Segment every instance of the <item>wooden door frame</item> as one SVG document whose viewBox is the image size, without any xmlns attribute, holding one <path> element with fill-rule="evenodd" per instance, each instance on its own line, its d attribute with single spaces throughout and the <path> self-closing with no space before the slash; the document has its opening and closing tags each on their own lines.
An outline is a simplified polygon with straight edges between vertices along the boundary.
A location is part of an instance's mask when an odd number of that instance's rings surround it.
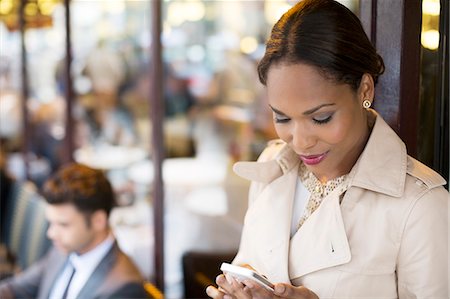
<svg viewBox="0 0 450 299">
<path fill-rule="evenodd" d="M 383 57 L 386 68 L 385 72 L 379 79 L 376 89 L 374 107 L 397 133 L 406 144 L 410 155 L 416 157 L 417 153 L 419 110 L 420 76 L 420 60 L 421 47 L 420 40 L 422 17 L 422 0 L 360 0 L 360 16 L 363 26 L 378 52 Z"/>
</svg>

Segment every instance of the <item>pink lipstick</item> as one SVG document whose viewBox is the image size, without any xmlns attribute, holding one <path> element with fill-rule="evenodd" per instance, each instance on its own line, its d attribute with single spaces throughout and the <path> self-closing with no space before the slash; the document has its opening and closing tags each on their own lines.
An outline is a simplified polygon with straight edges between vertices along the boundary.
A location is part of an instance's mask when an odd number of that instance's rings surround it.
<svg viewBox="0 0 450 299">
<path fill-rule="evenodd" d="M 300 159 L 307 165 L 314 165 L 318 164 L 325 159 L 328 153 L 329 152 L 326 152 L 319 155 L 311 155 L 307 156 L 303 155 L 299 155 Z"/>
</svg>

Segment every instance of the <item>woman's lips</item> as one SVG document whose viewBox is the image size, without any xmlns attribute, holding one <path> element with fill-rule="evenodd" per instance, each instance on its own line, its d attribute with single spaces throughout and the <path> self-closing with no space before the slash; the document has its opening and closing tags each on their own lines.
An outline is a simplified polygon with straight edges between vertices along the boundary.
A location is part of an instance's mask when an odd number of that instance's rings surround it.
<svg viewBox="0 0 450 299">
<path fill-rule="evenodd" d="M 325 159 L 328 153 L 329 152 L 327 152 L 317 155 L 309 155 L 307 156 L 303 155 L 299 155 L 300 159 L 307 165 L 314 165 L 318 164 Z"/>
</svg>

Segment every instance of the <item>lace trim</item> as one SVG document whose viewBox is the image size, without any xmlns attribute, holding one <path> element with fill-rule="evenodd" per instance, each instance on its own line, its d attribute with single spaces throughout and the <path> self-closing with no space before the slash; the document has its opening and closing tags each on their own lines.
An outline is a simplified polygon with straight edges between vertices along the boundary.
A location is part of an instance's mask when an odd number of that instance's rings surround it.
<svg viewBox="0 0 450 299">
<path fill-rule="evenodd" d="M 310 172 L 302 162 L 299 167 L 299 178 L 306 188 L 310 193 L 310 197 L 306 206 L 305 212 L 300 219 L 297 228 L 300 228 L 306 220 L 320 205 L 323 199 L 337 188 L 342 186 L 342 194 L 346 189 L 345 184 L 348 174 L 343 175 L 334 179 L 328 181 L 324 184 L 321 183 L 311 171 Z"/>
</svg>

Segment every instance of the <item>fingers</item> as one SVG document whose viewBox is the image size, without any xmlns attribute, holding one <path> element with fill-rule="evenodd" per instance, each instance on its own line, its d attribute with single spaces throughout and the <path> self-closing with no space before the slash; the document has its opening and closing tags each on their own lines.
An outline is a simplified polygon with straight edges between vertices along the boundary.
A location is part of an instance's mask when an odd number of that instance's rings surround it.
<svg viewBox="0 0 450 299">
<path fill-rule="evenodd" d="M 212 298 L 215 299 L 223 299 L 226 294 L 226 290 L 231 288 L 230 287 L 228 283 L 223 274 L 216 276 L 216 282 L 219 287 L 220 288 L 217 288 L 213 286 L 208 286 L 206 290 L 207 295 Z"/>
<path fill-rule="evenodd" d="M 282 283 L 279 283 L 275 285 L 274 294 L 278 296 L 283 298 L 294 299 L 318 299 L 318 297 L 315 293 L 303 286 L 296 287 L 291 285 Z"/>
<path fill-rule="evenodd" d="M 251 280 L 245 280 L 244 282 L 246 291 L 250 293 L 252 299 L 260 299 L 279 298 L 274 293 L 274 292 L 266 288 Z"/>
<path fill-rule="evenodd" d="M 216 282 L 219 287 L 218 291 L 222 293 L 224 297 L 218 297 L 216 298 L 230 299 L 234 298 L 235 299 L 251 299 L 252 297 L 247 287 L 246 287 L 241 283 L 229 275 L 224 275 L 222 274 L 216 277 Z M 216 293 L 214 289 L 210 289 L 211 295 L 215 295 Z M 212 297 L 215 298 L 217 297 Z"/>
<path fill-rule="evenodd" d="M 220 290 L 215 287 L 211 285 L 207 287 L 206 292 L 209 297 L 215 299 L 222 299 L 224 297 L 224 293 L 220 291 Z"/>
<path fill-rule="evenodd" d="M 228 294 L 223 298 L 226 299 L 236 298 L 241 299 L 251 299 L 252 297 L 248 289 L 242 283 L 238 281 L 230 275 L 225 274 L 226 281 L 227 281 L 230 287 L 226 289 L 226 290 Z"/>
<path fill-rule="evenodd" d="M 251 270 L 255 271 L 255 270 L 251 265 L 247 264 L 242 264 L 239 266 L 247 268 Z"/>
</svg>

